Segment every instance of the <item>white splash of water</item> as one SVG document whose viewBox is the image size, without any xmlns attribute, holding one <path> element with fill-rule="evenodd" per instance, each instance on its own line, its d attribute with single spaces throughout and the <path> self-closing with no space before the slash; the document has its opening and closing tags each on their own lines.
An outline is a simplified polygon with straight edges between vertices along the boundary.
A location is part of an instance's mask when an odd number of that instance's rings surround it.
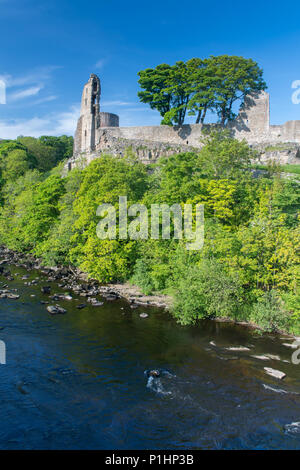
<svg viewBox="0 0 300 470">
<path fill-rule="evenodd" d="M 282 389 L 278 389 L 268 385 L 264 384 L 262 384 L 265 389 L 278 393 L 287 394 L 288 392 L 286 390 Z"/>
<path fill-rule="evenodd" d="M 170 395 L 173 393 L 170 391 L 166 391 L 163 386 L 160 379 L 158 378 L 154 378 L 153 376 L 149 376 L 147 384 L 147 388 L 151 389 L 153 391 L 158 394 L 163 395 Z"/>
<path fill-rule="evenodd" d="M 285 431 L 291 433 L 299 433 L 300 431 L 300 422 L 293 422 L 284 426 Z"/>
<path fill-rule="evenodd" d="M 285 394 L 292 394 L 296 395 L 300 394 L 298 392 L 288 391 L 287 391 L 283 389 L 277 388 L 264 384 L 262 384 L 265 389 L 278 393 Z"/>
</svg>

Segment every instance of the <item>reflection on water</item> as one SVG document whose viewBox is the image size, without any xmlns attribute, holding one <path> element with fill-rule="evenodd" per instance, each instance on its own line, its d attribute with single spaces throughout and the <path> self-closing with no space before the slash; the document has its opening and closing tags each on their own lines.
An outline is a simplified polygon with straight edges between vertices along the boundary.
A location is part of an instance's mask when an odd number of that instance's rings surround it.
<svg viewBox="0 0 300 470">
<path fill-rule="evenodd" d="M 73 300 L 58 302 L 69 312 L 65 315 L 51 316 L 40 302 L 48 297 L 40 293 L 40 286 L 46 284 L 41 274 L 36 271 L 30 272 L 30 278 L 41 277 L 38 285 L 27 287 L 21 279 L 24 270 L 11 267 L 20 274 L 9 284 L 10 288 L 16 287 L 21 295 L 19 300 L 0 299 L 0 340 L 5 341 L 7 349 L 7 365 L 0 365 L 0 448 L 5 449 L 189 449 L 257 449 L 300 448 L 300 390 L 299 367 L 290 363 L 291 351 L 281 343 L 285 341 L 274 335 L 259 335 L 254 331 L 224 323 L 203 322 L 200 327 L 180 327 L 164 312 L 154 308 L 147 309 L 148 319 L 140 319 L 140 308 L 133 310 L 124 301 L 106 302 L 100 307 L 89 306 L 79 311 L 76 307 L 83 299 L 75 295 Z M 265 374 L 264 366 L 280 370 L 288 374 L 284 381 L 279 381 Z M 225 349 L 234 346 L 247 346 L 250 351 L 232 351 Z M 267 354 L 278 358 L 265 361 L 252 357 Z M 156 368 L 160 375 L 154 378 L 146 372 Z M 56 284 L 52 283 L 52 292 L 63 292 Z"/>
</svg>

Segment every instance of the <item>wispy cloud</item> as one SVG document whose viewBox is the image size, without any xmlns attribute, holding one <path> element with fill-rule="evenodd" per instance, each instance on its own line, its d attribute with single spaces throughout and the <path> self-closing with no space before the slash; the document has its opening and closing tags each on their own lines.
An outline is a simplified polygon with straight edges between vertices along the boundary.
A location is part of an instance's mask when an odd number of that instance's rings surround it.
<svg viewBox="0 0 300 470">
<path fill-rule="evenodd" d="M 103 58 L 101 59 L 100 59 L 95 63 L 94 67 L 97 71 L 98 70 L 102 69 L 105 64 L 107 61 L 108 60 Z"/>
<path fill-rule="evenodd" d="M 36 87 L 31 87 L 8 95 L 8 104 L 11 100 L 12 102 L 17 101 L 26 98 L 34 96 L 38 94 L 43 87 L 41 86 L 34 86 Z"/>
<path fill-rule="evenodd" d="M 105 101 L 101 102 L 101 105 L 104 106 L 132 106 L 137 104 L 133 102 L 129 102 L 120 100 L 113 100 L 111 101 Z"/>
<path fill-rule="evenodd" d="M 62 67 L 58 66 L 50 66 L 38 67 L 27 73 L 17 77 L 7 74 L 1 77 L 6 83 L 7 87 L 16 87 L 28 85 L 34 85 L 43 84 L 52 78 L 54 72 Z"/>
<path fill-rule="evenodd" d="M 15 103 L 28 98 L 34 97 L 40 93 L 42 89 L 48 89 L 54 73 L 62 67 L 53 65 L 55 66 L 49 66 L 37 67 L 22 75 L 17 76 L 13 76 L 9 74 L 1 75 L 0 79 L 5 82 L 7 93 L 7 104 L 15 104 Z M 48 94 L 48 96 L 41 96 L 39 100 L 32 101 L 30 105 L 34 105 L 53 100 L 57 97 Z"/>
<path fill-rule="evenodd" d="M 0 121 L 0 138 L 13 139 L 20 135 L 38 137 L 42 135 L 60 135 L 65 134 L 74 136 L 77 120 L 79 116 L 80 108 L 79 104 L 77 105 L 73 105 L 68 111 L 61 113 L 48 115 L 43 117 L 36 117 L 25 120 L 20 120 Z"/>
<path fill-rule="evenodd" d="M 31 104 L 36 105 L 44 103 L 53 101 L 57 99 L 57 96 L 53 95 L 49 96 L 47 96 L 38 100 L 35 101 Z"/>
</svg>

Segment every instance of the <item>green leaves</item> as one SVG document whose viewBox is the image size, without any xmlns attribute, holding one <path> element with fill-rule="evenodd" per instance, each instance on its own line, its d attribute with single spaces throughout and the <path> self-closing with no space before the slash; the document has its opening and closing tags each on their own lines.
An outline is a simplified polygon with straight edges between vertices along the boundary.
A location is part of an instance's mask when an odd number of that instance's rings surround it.
<svg viewBox="0 0 300 470">
<path fill-rule="evenodd" d="M 139 85 L 145 90 L 138 93 L 140 100 L 144 103 L 148 103 L 152 109 L 157 109 L 163 118 L 162 124 L 172 125 L 177 124 L 182 125 L 184 121 L 190 94 L 190 89 L 188 84 L 189 78 L 187 65 L 181 61 L 172 66 L 165 64 L 158 65 L 155 69 L 148 69 L 139 72 Z"/>
<path fill-rule="evenodd" d="M 215 98 L 214 109 L 218 115 L 222 126 L 237 116 L 233 111 L 233 105 L 237 100 L 242 104 L 246 95 L 254 92 L 258 92 L 266 89 L 266 84 L 263 79 L 263 71 L 259 68 L 258 64 L 251 59 L 246 59 L 242 57 L 223 55 L 221 56 L 211 56 L 210 61 L 210 67 L 214 77 L 214 82 L 213 86 L 215 93 Z"/>
<path fill-rule="evenodd" d="M 59 137 L 43 136 L 37 139 L 32 137 L 20 137 L 16 140 L 25 147 L 27 152 L 35 161 L 33 167 L 38 169 L 40 171 L 45 172 L 51 170 L 60 161 L 71 156 L 73 147 L 73 138 L 64 135 Z"/>
<path fill-rule="evenodd" d="M 19 136 L 16 140 L 4 141 L 0 141 L 0 189 L 6 182 L 15 181 L 23 175 L 30 169 L 36 169 L 42 173 L 50 171 L 57 163 L 72 155 L 73 143 L 73 138 L 65 135 L 59 137 L 43 136 L 39 138 Z"/>
<path fill-rule="evenodd" d="M 171 100 L 172 98 L 169 92 L 166 90 L 170 80 L 171 72 L 171 66 L 166 64 L 162 64 L 153 69 L 149 68 L 143 71 L 140 71 L 138 74 L 140 78 L 139 81 L 141 88 L 145 90 L 138 93 L 140 100 L 144 103 L 149 103 L 152 109 L 157 109 L 163 117 L 171 108 Z"/>
<path fill-rule="evenodd" d="M 152 109 L 157 109 L 163 118 L 161 124 L 172 125 L 182 125 L 185 120 L 186 114 L 196 116 L 196 123 L 204 123 L 207 111 L 210 110 L 217 114 L 222 125 L 233 119 L 236 115 L 233 110 L 235 102 L 239 101 L 241 106 L 247 94 L 260 91 L 266 89 L 266 85 L 262 77 L 263 72 L 255 61 L 236 56 L 221 55 L 223 56 L 212 56 L 207 59 L 193 58 L 186 62 L 178 61 L 172 66 L 165 64 L 159 65 L 153 69 L 149 68 L 139 72 L 139 83 L 143 91 L 138 92 L 138 96 L 143 103 L 149 104 Z"/>
<path fill-rule="evenodd" d="M 192 265 L 187 268 L 185 273 L 185 277 L 180 280 L 175 298 L 174 313 L 179 322 L 184 325 L 196 323 L 198 319 L 213 317 L 220 317 L 235 318 L 242 303 L 242 292 L 239 279 L 237 275 L 229 275 L 220 264 L 214 260 L 205 260 L 199 265 Z"/>
<path fill-rule="evenodd" d="M 136 242 L 128 240 L 101 240 L 97 237 L 96 228 L 99 218 L 96 214 L 97 207 L 104 203 L 111 203 L 118 208 L 119 196 L 127 196 L 129 204 L 140 201 L 148 185 L 146 167 L 139 162 L 124 158 L 118 158 L 110 156 L 104 156 L 100 159 L 94 160 L 83 172 L 81 185 L 73 204 L 73 208 L 76 219 L 73 226 L 73 236 L 71 240 L 70 259 L 94 277 L 104 282 L 119 279 L 125 279 L 129 276 L 135 260 Z"/>
</svg>

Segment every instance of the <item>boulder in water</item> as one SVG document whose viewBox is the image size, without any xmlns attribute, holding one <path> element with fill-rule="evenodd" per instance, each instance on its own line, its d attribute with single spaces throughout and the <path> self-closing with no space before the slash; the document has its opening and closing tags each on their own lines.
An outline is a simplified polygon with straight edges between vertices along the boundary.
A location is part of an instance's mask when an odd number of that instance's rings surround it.
<svg viewBox="0 0 300 470">
<path fill-rule="evenodd" d="M 49 286 L 42 286 L 41 288 L 41 292 L 44 294 L 50 294 L 51 290 L 51 287 Z"/>
<path fill-rule="evenodd" d="M 21 296 L 17 294 L 8 293 L 6 294 L 7 298 L 12 299 L 17 299 Z"/>
<path fill-rule="evenodd" d="M 283 346 L 289 347 L 290 348 L 295 349 L 299 348 L 299 346 L 296 342 L 294 343 L 283 343 Z"/>
<path fill-rule="evenodd" d="M 72 300 L 73 299 L 71 295 L 69 294 L 65 294 L 67 295 L 63 295 L 59 297 L 63 300 Z"/>
<path fill-rule="evenodd" d="M 142 313 L 139 315 L 141 319 L 142 317 L 143 319 L 148 317 L 149 315 L 146 313 Z"/>
<path fill-rule="evenodd" d="M 263 360 L 270 360 L 270 357 L 269 357 L 265 355 L 254 355 L 250 356 L 256 359 Z"/>
<path fill-rule="evenodd" d="M 273 360 L 281 361 L 279 360 L 281 360 L 279 356 L 278 355 L 274 355 L 267 353 L 269 354 L 265 354 L 266 356 Z"/>
<path fill-rule="evenodd" d="M 273 368 L 264 367 L 265 372 L 269 375 L 278 379 L 283 379 L 286 375 L 285 373 L 278 370 L 272 369 Z"/>
<path fill-rule="evenodd" d="M 159 370 L 157 370 L 153 369 L 155 370 L 151 370 L 148 372 L 148 376 L 150 376 L 156 378 L 160 376 L 161 375 Z"/>
<path fill-rule="evenodd" d="M 114 294 L 110 294 L 106 295 L 103 295 L 104 298 L 108 301 L 114 301 L 118 299 L 118 296 Z"/>
<path fill-rule="evenodd" d="M 67 311 L 63 308 L 59 306 L 48 306 L 46 307 L 48 312 L 52 315 L 61 314 L 65 314 L 66 312 Z"/>
</svg>

